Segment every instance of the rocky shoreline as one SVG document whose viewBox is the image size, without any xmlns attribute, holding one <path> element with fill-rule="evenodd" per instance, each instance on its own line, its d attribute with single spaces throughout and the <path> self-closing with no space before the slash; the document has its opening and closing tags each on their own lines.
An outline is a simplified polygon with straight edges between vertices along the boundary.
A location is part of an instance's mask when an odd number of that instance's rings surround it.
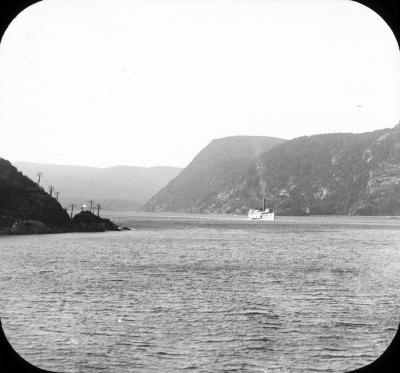
<svg viewBox="0 0 400 373">
<path fill-rule="evenodd" d="M 20 235 L 43 234 L 68 233 L 77 232 L 98 232 L 113 231 L 132 230 L 126 227 L 121 227 L 113 223 L 111 220 L 97 216 L 89 211 L 82 211 L 71 219 L 70 224 L 58 225 L 49 224 L 41 221 L 32 219 L 26 220 L 19 220 L 15 222 L 10 226 L 6 227 L 0 227 L 0 235 Z"/>
<path fill-rule="evenodd" d="M 62 207 L 58 200 L 58 195 L 53 196 L 54 186 L 49 187 L 49 194 L 40 184 L 40 180 L 35 182 L 24 175 L 20 172 L 7 160 L 0 158 L 0 235 L 22 235 L 79 232 L 101 232 L 110 231 L 131 230 L 128 228 L 120 227 L 108 219 L 99 216 L 99 209 L 97 215 L 83 207 L 82 211 L 74 216 L 70 216 L 65 208 Z"/>
</svg>

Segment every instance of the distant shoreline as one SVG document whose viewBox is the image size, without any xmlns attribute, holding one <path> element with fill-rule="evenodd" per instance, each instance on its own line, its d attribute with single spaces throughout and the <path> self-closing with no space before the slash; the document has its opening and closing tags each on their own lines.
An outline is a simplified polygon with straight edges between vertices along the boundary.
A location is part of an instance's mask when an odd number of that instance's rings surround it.
<svg viewBox="0 0 400 373">
<path fill-rule="evenodd" d="M 379 225 L 383 220 L 386 224 L 390 222 L 396 223 L 400 222 L 400 216 L 380 215 L 361 216 L 359 215 L 317 215 L 295 216 L 285 215 L 277 216 L 275 221 L 253 221 L 248 219 L 246 215 L 231 216 L 223 214 L 202 214 L 180 213 L 148 212 L 132 211 L 104 211 L 102 220 L 109 221 L 112 225 L 107 229 L 102 225 L 59 227 L 46 224 L 36 220 L 22 220 L 15 223 L 22 224 L 28 222 L 34 225 L 31 230 L 18 230 L 13 232 L 11 227 L 0 227 L 0 236 L 12 236 L 75 233 L 97 233 L 101 232 L 130 230 L 135 229 L 123 225 L 125 219 L 130 218 L 134 220 L 135 218 L 153 220 L 150 218 L 161 219 L 172 219 L 177 220 L 181 219 L 204 220 L 213 220 L 239 222 L 245 222 L 256 225 L 265 225 L 294 222 L 309 222 L 316 223 L 317 218 L 323 219 L 320 223 L 322 224 L 331 220 L 336 220 L 337 223 L 343 223 L 357 225 Z M 121 224 L 115 224 L 109 219 L 111 218 Z M 340 222 L 337 219 L 344 219 Z M 373 219 L 377 220 L 374 223 Z"/>
<path fill-rule="evenodd" d="M 135 229 L 134 225 L 135 220 L 141 223 L 161 220 L 168 220 L 175 221 L 184 220 L 217 222 L 222 222 L 235 224 L 252 225 L 256 226 L 292 223 L 317 224 L 329 224 L 333 222 L 340 224 L 365 225 L 385 225 L 389 224 L 395 226 L 399 225 L 400 221 L 400 216 L 374 216 L 344 215 L 318 215 L 296 216 L 277 216 L 274 221 L 259 221 L 249 220 L 246 215 L 231 216 L 222 214 L 201 214 L 179 213 L 151 212 L 130 211 L 132 212 L 123 211 L 119 212 L 115 211 L 103 211 L 103 216 L 110 218 L 118 224 L 126 224 L 131 225 Z"/>
<path fill-rule="evenodd" d="M 103 216 L 128 215 L 146 216 L 173 217 L 180 218 L 178 217 L 199 218 L 213 217 L 223 219 L 238 219 L 242 217 L 247 219 L 247 214 L 237 215 L 226 214 L 212 213 L 200 213 L 178 212 L 154 212 L 134 210 L 103 210 Z M 277 218 L 286 217 L 304 218 L 315 217 L 332 217 L 355 218 L 379 218 L 400 219 L 400 215 L 343 215 L 335 214 L 317 215 L 310 214 L 306 215 L 276 215 Z"/>
</svg>

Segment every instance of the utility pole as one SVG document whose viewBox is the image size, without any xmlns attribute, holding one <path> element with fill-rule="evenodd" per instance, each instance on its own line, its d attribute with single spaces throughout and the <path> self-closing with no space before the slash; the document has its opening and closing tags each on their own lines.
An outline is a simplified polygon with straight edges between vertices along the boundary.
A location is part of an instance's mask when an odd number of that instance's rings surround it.
<svg viewBox="0 0 400 373">
<path fill-rule="evenodd" d="M 102 204 L 98 204 L 96 205 L 97 209 L 97 215 L 99 218 L 99 213 L 102 206 L 100 205 Z"/>
<path fill-rule="evenodd" d="M 42 177 L 43 173 L 41 172 L 37 172 L 37 174 L 36 174 L 38 177 L 37 185 L 40 186 L 41 175 Z"/>
<path fill-rule="evenodd" d="M 57 202 L 58 200 L 59 193 L 57 190 L 55 193 L 56 197 Z"/>
<path fill-rule="evenodd" d="M 93 213 L 93 205 L 94 201 L 92 200 L 89 201 L 90 205 L 90 212 Z"/>
<path fill-rule="evenodd" d="M 77 205 L 73 204 L 70 204 L 69 206 L 71 209 L 71 211 L 70 216 L 72 220 L 73 215 L 73 211 L 75 206 Z"/>
<path fill-rule="evenodd" d="M 54 190 L 54 186 L 50 186 L 48 187 L 49 189 L 49 193 L 52 198 L 52 194 Z"/>
</svg>

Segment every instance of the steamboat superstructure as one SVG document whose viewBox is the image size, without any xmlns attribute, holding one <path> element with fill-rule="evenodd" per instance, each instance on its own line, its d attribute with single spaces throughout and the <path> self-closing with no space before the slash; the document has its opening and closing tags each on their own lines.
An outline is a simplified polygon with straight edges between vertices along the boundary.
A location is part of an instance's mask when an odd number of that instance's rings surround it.
<svg viewBox="0 0 400 373">
<path fill-rule="evenodd" d="M 266 207 L 266 205 L 265 194 L 263 200 L 263 205 L 262 209 L 258 210 L 259 209 L 250 209 L 248 213 L 248 219 L 251 220 L 261 220 L 274 221 L 275 219 L 275 212 L 270 208 Z"/>
</svg>

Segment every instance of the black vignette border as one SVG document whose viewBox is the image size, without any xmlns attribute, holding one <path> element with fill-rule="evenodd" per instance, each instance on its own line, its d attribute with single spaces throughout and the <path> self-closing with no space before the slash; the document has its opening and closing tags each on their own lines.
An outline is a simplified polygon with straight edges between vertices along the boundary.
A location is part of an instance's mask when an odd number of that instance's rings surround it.
<svg viewBox="0 0 400 373">
<path fill-rule="evenodd" d="M 1 314 L 0 317 L 0 371 L 6 373 L 40 372 L 45 373 L 54 373 L 36 367 L 31 364 L 18 355 L 9 343 L 4 333 L 1 322 Z M 368 365 L 347 373 L 361 373 L 386 372 L 391 373 L 400 372 L 400 323 L 397 332 L 392 342 L 380 357 Z M 351 0 L 366 6 L 377 13 L 386 22 L 393 32 L 399 45 L 400 45 L 400 9 L 398 0 Z M 7 28 L 14 18 L 21 12 L 28 7 L 42 0 L 2 0 L 0 3 L 0 43 Z"/>
<path fill-rule="evenodd" d="M 400 323 L 398 329 L 392 341 L 383 354 L 370 364 L 347 373 L 369 373 L 378 372 L 389 373 L 400 372 Z M 398 46 L 400 46 L 400 9 L 398 0 L 351 0 L 361 4 L 369 8 L 379 15 L 388 25 L 390 27 L 396 38 Z"/>
<path fill-rule="evenodd" d="M 0 316 L 0 372 L 9 373 L 55 373 L 53 372 L 44 370 L 36 367 L 25 360 L 15 351 L 8 341 L 4 333 L 1 322 L 1 313 Z M 42 0 L 2 0 L 0 3 L 0 49 L 1 47 L 1 41 L 6 30 L 15 17 L 25 9 L 32 5 L 41 1 Z"/>
</svg>

